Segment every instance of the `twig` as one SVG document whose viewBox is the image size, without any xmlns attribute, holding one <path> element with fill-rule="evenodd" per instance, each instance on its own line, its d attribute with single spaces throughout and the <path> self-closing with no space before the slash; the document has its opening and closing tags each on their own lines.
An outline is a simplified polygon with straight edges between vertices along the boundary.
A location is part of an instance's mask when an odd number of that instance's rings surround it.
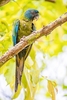
<svg viewBox="0 0 67 100">
<path fill-rule="evenodd" d="M 0 6 L 3 6 L 9 2 L 11 1 L 9 0 L 0 0 Z"/>
<path fill-rule="evenodd" d="M 56 0 L 44 0 L 48 2 L 56 3 Z"/>
</svg>

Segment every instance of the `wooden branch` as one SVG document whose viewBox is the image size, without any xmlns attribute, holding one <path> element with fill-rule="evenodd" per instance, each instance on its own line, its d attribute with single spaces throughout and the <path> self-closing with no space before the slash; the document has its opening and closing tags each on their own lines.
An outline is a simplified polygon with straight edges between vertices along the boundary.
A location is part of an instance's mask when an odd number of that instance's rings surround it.
<svg viewBox="0 0 67 100">
<path fill-rule="evenodd" d="M 0 6 L 2 6 L 8 3 L 9 2 L 11 1 L 9 0 L 0 0 Z"/>
<path fill-rule="evenodd" d="M 46 0 L 44 1 L 55 3 L 57 1 L 55 0 Z"/>
<path fill-rule="evenodd" d="M 46 26 L 45 26 L 39 30 L 38 30 L 34 32 L 33 31 L 31 35 L 30 33 L 30 35 L 25 37 L 24 40 L 25 41 L 21 41 L 14 46 L 14 47 L 9 50 L 1 57 L 0 58 L 0 67 L 10 59 L 14 56 L 18 54 L 16 53 L 18 53 L 22 50 L 27 46 L 39 38 L 45 35 L 45 36 L 50 34 L 55 28 L 61 25 L 67 21 L 67 12 L 61 16 L 57 19 Z"/>
</svg>

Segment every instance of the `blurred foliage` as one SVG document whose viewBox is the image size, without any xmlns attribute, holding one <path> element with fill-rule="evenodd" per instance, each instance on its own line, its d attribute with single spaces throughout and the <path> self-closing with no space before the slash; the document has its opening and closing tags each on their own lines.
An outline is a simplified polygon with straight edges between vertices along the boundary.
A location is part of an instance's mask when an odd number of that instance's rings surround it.
<svg viewBox="0 0 67 100">
<path fill-rule="evenodd" d="M 46 0 L 12 0 L 7 4 L 5 5 L 0 7 L 0 57 L 3 54 L 12 47 L 12 29 L 14 20 L 19 19 L 21 19 L 25 11 L 30 8 L 34 8 L 39 10 L 40 14 L 39 20 L 36 22 L 35 20 L 34 22 L 36 26 L 37 29 L 39 29 L 45 25 L 46 25 L 54 20 L 67 11 L 66 4 L 67 6 L 67 2 L 64 1 L 66 0 L 56 0 L 55 3 L 49 2 L 44 1 Z M 67 39 L 64 37 L 67 37 L 67 23 L 66 23 L 61 26 L 60 26 L 53 31 L 50 35 L 46 37 L 44 36 L 37 40 L 34 44 L 31 51 L 29 56 L 26 61 L 25 66 L 25 67 L 22 79 L 22 83 L 21 88 L 19 85 L 18 91 L 14 96 L 13 98 L 17 98 L 17 97 L 19 94 L 22 87 L 24 87 L 26 89 L 25 94 L 25 100 L 34 100 L 34 95 L 35 97 L 36 92 L 38 89 L 39 83 L 41 80 L 40 76 L 40 72 L 45 68 L 45 63 L 43 62 L 41 67 L 39 69 L 36 59 L 36 53 L 38 52 L 42 52 L 43 54 L 43 55 L 47 53 L 51 56 L 59 55 L 57 54 L 60 52 L 62 52 L 62 48 L 67 45 Z M 0 68 L 0 73 L 3 73 L 5 76 L 8 83 L 11 87 L 14 92 L 14 86 L 15 68 L 15 58 L 13 58 L 5 64 L 4 64 L 2 68 Z M 51 81 L 48 81 L 48 88 L 49 92 L 53 95 L 55 95 L 54 92 L 54 86 L 53 86 Z M 56 99 L 51 99 L 54 100 Z M 53 91 L 51 91 L 52 89 Z"/>
<path fill-rule="evenodd" d="M 52 100 L 56 100 L 55 97 L 55 92 L 54 87 L 52 83 L 52 81 L 48 80 L 48 90 L 51 96 Z"/>
</svg>

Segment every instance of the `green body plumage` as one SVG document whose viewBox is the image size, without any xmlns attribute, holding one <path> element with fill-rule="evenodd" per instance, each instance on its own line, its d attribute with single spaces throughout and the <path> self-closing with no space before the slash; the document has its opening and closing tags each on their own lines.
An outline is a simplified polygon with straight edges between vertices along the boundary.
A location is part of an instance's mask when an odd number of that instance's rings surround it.
<svg viewBox="0 0 67 100">
<path fill-rule="evenodd" d="M 29 10 L 27 10 L 24 15 L 24 19 L 22 20 L 16 20 L 14 24 L 13 34 L 12 38 L 13 36 L 13 43 L 15 46 L 17 42 L 18 43 L 23 36 L 26 36 L 32 33 L 32 31 L 35 31 L 35 27 L 33 23 L 34 18 L 37 17 L 39 12 L 37 10 L 31 9 Z M 21 78 L 24 66 L 25 59 L 26 59 L 31 49 L 32 45 L 33 44 L 30 45 L 25 48 L 20 52 L 16 55 L 16 73 L 15 86 L 15 91 L 17 91 L 18 85 L 19 84 L 21 84 Z"/>
<path fill-rule="evenodd" d="M 18 31 L 18 33 L 22 33 L 20 34 L 18 34 L 18 39 L 20 42 L 20 38 L 23 38 L 21 37 L 25 35 L 26 36 L 30 34 L 31 34 L 32 30 L 32 21 L 30 21 L 20 20 L 20 27 Z"/>
</svg>

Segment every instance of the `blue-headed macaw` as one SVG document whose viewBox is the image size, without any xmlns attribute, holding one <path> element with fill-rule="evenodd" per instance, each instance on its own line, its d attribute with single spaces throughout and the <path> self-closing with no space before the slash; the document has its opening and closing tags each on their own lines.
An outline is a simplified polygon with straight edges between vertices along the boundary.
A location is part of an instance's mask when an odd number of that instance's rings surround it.
<svg viewBox="0 0 67 100">
<path fill-rule="evenodd" d="M 26 36 L 30 34 L 34 31 L 36 30 L 34 24 L 33 25 L 33 20 L 37 19 L 39 15 L 39 11 L 34 9 L 29 9 L 24 13 L 24 17 L 23 20 L 17 20 L 14 22 L 13 35 L 12 34 L 13 41 L 13 45 L 16 45 L 20 40 L 23 36 Z M 16 55 L 16 74 L 15 78 L 16 76 L 15 81 L 15 93 L 17 91 L 18 85 L 19 84 L 21 84 L 21 79 L 24 66 L 25 59 L 26 59 L 31 49 L 32 45 L 33 44 L 30 45 L 25 48 L 20 52 Z"/>
</svg>

